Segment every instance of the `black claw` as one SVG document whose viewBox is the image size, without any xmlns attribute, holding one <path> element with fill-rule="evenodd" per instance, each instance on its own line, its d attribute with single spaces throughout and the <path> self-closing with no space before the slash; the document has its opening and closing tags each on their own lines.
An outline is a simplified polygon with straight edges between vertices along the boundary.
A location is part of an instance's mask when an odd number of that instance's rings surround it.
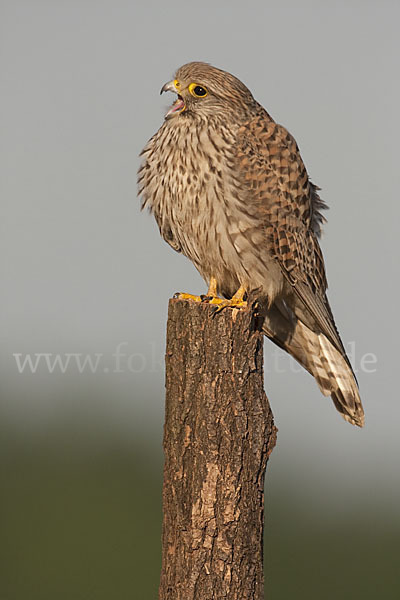
<svg viewBox="0 0 400 600">
<path fill-rule="evenodd" d="M 208 301 L 212 300 L 212 296 L 208 296 L 204 294 L 202 294 L 201 296 L 200 294 L 201 301 L 204 302 L 210 302 Z"/>
<path fill-rule="evenodd" d="M 173 295 L 173 299 L 178 299 L 181 293 L 182 292 L 177 292 Z"/>
<path fill-rule="evenodd" d="M 214 306 L 212 311 L 211 318 L 214 319 L 216 315 L 219 311 L 219 307 L 218 306 Z"/>
</svg>

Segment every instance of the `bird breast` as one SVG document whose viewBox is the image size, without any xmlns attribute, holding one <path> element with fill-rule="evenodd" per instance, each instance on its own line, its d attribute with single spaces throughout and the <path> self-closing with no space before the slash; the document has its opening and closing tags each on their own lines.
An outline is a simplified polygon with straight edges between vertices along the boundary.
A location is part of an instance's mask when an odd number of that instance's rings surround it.
<svg viewBox="0 0 400 600">
<path fill-rule="evenodd" d="M 162 236 L 174 249 L 181 252 L 191 260 L 207 282 L 214 276 L 219 283 L 221 292 L 231 296 L 241 284 L 253 288 L 262 286 L 265 281 L 265 267 L 259 259 L 260 248 L 265 245 L 265 238 L 256 215 L 241 196 L 241 184 L 234 162 L 234 153 L 237 127 L 229 128 L 221 122 L 213 124 L 208 121 L 194 121 L 180 117 L 168 120 L 151 139 L 143 151 L 144 160 L 139 172 L 139 185 L 143 200 L 143 206 L 147 206 L 154 214 Z M 267 254 L 264 249 L 264 263 Z"/>
</svg>

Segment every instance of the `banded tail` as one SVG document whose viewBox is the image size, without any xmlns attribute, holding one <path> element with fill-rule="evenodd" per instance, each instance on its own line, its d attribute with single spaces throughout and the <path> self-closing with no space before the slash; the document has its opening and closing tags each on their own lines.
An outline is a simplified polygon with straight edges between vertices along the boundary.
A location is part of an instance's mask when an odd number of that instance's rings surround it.
<svg viewBox="0 0 400 600">
<path fill-rule="evenodd" d="M 331 397 L 336 408 L 347 422 L 360 427 L 364 426 L 364 413 L 355 376 L 345 352 L 340 352 L 324 334 L 315 332 L 298 319 L 286 306 L 273 305 L 266 315 L 263 328 L 265 335 L 290 354 L 306 369 L 313 375 L 323 395 Z"/>
</svg>

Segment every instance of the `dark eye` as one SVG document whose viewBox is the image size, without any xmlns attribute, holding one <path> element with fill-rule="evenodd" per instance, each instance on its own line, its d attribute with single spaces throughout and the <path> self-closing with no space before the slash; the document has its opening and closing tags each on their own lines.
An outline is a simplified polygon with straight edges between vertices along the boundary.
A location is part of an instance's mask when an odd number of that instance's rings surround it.
<svg viewBox="0 0 400 600">
<path fill-rule="evenodd" d="M 202 87 L 200 86 L 196 86 L 194 89 L 194 93 L 198 96 L 205 96 L 207 94 L 206 90 Z"/>
<path fill-rule="evenodd" d="M 198 85 L 194 83 L 190 84 L 189 89 L 190 93 L 195 97 L 205 97 L 208 93 L 207 89 L 200 85 Z"/>
</svg>

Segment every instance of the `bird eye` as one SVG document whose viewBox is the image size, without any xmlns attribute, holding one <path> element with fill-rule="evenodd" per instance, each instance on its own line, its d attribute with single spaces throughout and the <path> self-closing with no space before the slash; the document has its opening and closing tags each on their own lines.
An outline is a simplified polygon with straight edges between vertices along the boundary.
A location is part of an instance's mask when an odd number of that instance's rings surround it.
<svg viewBox="0 0 400 600">
<path fill-rule="evenodd" d="M 189 92 L 195 97 L 205 97 L 208 93 L 207 89 L 202 86 L 201 86 L 197 84 L 193 83 L 189 85 Z"/>
</svg>

